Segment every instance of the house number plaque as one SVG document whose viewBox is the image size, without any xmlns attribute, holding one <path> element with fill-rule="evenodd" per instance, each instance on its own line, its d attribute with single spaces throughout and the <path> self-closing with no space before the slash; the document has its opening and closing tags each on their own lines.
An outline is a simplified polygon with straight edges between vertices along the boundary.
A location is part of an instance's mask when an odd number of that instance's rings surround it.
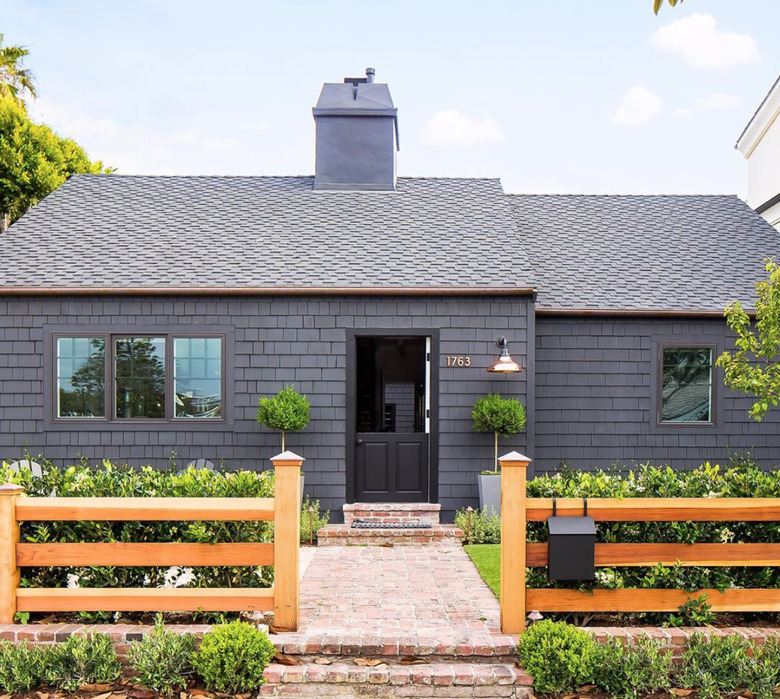
<svg viewBox="0 0 780 699">
<path fill-rule="evenodd" d="M 472 360 L 470 356 L 446 356 L 446 367 L 470 367 L 472 364 Z"/>
</svg>

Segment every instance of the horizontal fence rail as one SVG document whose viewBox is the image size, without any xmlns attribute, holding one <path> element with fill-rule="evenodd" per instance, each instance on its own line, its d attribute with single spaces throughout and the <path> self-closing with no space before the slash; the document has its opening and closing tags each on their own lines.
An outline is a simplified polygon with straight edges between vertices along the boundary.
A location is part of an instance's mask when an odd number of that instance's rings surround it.
<svg viewBox="0 0 780 699">
<path fill-rule="evenodd" d="M 676 612 L 687 601 L 705 595 L 713 612 L 753 612 L 780 611 L 780 589 L 739 589 L 686 591 L 678 589 L 601 589 L 527 588 L 526 567 L 543 567 L 548 565 L 548 543 L 527 543 L 527 522 L 544 521 L 553 515 L 553 500 L 549 498 L 526 498 L 526 471 L 531 459 L 514 452 L 501 458 L 502 474 L 501 567 L 501 627 L 504 634 L 524 631 L 527 610 L 542 612 Z M 588 498 L 586 513 L 597 521 L 631 522 L 780 522 L 780 498 L 628 498 L 624 499 Z M 653 567 L 659 564 L 668 565 L 719 567 L 730 566 L 760 567 L 780 565 L 780 544 L 758 543 L 596 543 L 595 566 Z M 583 500 L 579 498 L 557 498 L 556 514 L 560 516 L 578 516 L 583 514 Z"/>
<path fill-rule="evenodd" d="M 21 487 L 13 485 L 0 486 L 0 623 L 12 623 L 17 612 L 108 611 L 274 611 L 274 627 L 280 630 L 298 630 L 299 619 L 300 469 L 304 459 L 288 451 L 271 459 L 275 472 L 275 498 L 47 498 L 25 497 Z M 272 521 L 274 525 L 274 543 L 241 542 L 237 543 L 21 543 L 19 523 L 26 521 Z M 22 567 L 91 566 L 144 567 L 157 566 L 271 566 L 275 568 L 272 588 L 19 588 Z"/>
</svg>

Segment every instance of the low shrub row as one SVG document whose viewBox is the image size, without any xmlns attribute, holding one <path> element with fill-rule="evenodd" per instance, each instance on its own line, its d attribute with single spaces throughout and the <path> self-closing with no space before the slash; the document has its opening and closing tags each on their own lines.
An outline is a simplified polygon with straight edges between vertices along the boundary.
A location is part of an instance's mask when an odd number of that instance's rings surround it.
<svg viewBox="0 0 780 699">
<path fill-rule="evenodd" d="M 184 690 L 192 680 L 200 677 L 208 690 L 231 694 L 253 691 L 263 683 L 263 671 L 275 654 L 275 648 L 265 633 L 245 622 L 236 621 L 223 625 L 204 635 L 200 646 L 196 649 L 197 638 L 190 634 L 176 634 L 166 629 L 159 619 L 153 632 L 132 643 L 128 651 L 128 662 L 141 684 L 163 696 L 170 697 L 178 690 Z M 72 693 L 84 685 L 115 682 L 120 676 L 122 667 L 108 636 L 99 633 L 85 636 L 71 636 L 63 643 L 50 646 L 30 646 L 0 640 L 0 688 L 9 693 L 28 692 L 43 685 Z"/>
<path fill-rule="evenodd" d="M 739 636 L 709 636 L 693 634 L 678 660 L 669 651 L 662 649 L 660 642 L 644 637 L 631 644 L 615 639 L 603 644 L 595 641 L 590 634 L 576 627 L 560 622 L 545 620 L 532 625 L 521 637 L 518 650 L 523 666 L 534 678 L 534 687 L 537 692 L 547 694 L 576 691 L 584 685 L 594 685 L 609 695 L 622 699 L 631 699 L 668 689 L 678 696 L 685 696 L 696 689 L 699 699 L 718 699 L 736 693 L 761 699 L 773 699 L 780 684 L 780 643 L 775 639 L 768 640 L 765 645 L 758 645 Z"/>
<path fill-rule="evenodd" d="M 43 477 L 35 477 L 28 468 L 15 473 L 5 461 L 0 468 L 0 481 L 21 484 L 30 496 L 87 497 L 272 497 L 274 490 L 273 471 L 241 471 L 221 472 L 192 468 L 177 470 L 176 465 L 160 470 L 149 467 L 133 468 L 106 460 L 94 466 L 85 461 L 61 468 L 41 459 L 35 459 L 43 464 Z M 21 540 L 28 543 L 123 542 L 178 542 L 201 543 L 234 542 L 270 542 L 273 538 L 273 523 L 259 521 L 243 522 L 131 522 L 23 522 L 21 528 Z M 273 568 L 248 566 L 179 568 L 161 567 L 92 567 L 24 568 L 21 585 L 28 587 L 191 587 L 267 587 L 273 582 Z M 309 506 L 313 507 L 312 517 L 315 530 L 329 522 L 330 512 L 320 512 L 319 502 L 306 500 L 301 515 L 301 536 L 303 543 L 309 540 Z M 101 619 L 106 615 L 91 615 Z"/>
</svg>

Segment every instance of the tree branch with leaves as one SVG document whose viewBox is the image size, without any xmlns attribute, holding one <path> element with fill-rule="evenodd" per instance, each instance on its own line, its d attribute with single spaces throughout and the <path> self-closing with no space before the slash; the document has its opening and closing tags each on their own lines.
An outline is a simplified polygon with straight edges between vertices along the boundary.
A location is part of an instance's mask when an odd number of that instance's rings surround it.
<svg viewBox="0 0 780 699">
<path fill-rule="evenodd" d="M 780 268 L 773 259 L 767 259 L 764 266 L 769 277 L 756 283 L 755 322 L 737 301 L 729 304 L 725 310 L 726 324 L 737 336 L 734 352 L 722 352 L 716 364 L 724 370 L 726 387 L 752 395 L 756 399 L 748 412 L 751 417 L 760 422 L 771 407 L 777 406 L 780 401 Z"/>
</svg>

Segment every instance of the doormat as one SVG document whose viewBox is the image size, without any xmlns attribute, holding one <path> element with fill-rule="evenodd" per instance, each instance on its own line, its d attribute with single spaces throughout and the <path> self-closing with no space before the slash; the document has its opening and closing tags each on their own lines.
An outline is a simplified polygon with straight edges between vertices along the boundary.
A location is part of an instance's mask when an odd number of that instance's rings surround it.
<svg viewBox="0 0 780 699">
<path fill-rule="evenodd" d="M 360 529 L 426 529 L 432 526 L 430 522 L 418 521 L 411 521 L 395 523 L 385 523 L 366 520 L 361 520 L 357 519 L 352 522 L 351 528 Z"/>
</svg>

